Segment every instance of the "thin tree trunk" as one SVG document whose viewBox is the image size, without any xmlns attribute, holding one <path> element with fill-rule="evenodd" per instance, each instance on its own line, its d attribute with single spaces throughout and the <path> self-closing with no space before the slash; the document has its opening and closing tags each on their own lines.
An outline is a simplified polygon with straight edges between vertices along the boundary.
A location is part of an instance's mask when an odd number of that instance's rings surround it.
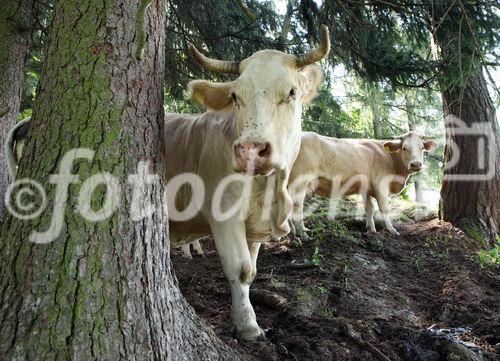
<svg viewBox="0 0 500 361">
<path fill-rule="evenodd" d="M 154 0 L 146 11 L 145 28 L 149 31 L 142 61 L 136 60 L 136 18 L 140 0 L 106 0 L 99 3 L 88 0 L 56 1 L 53 19 L 27 146 L 19 168 L 20 176 L 34 179 L 46 188 L 49 210 L 29 223 L 7 216 L 0 232 L 0 359 L 41 360 L 91 359 L 102 360 L 192 360 L 237 359 L 237 355 L 220 341 L 196 315 L 180 293 L 171 265 L 163 177 L 162 135 L 163 117 L 164 23 L 164 0 Z M 126 178 L 136 172 L 140 160 L 151 162 L 148 170 L 161 176 L 148 187 L 146 200 L 152 203 L 154 214 L 136 221 L 131 219 L 133 192 Z M 73 148 L 87 148 L 96 153 L 87 159 L 76 159 L 71 170 L 82 182 L 70 185 L 65 202 L 53 200 L 59 185 L 48 184 L 49 174 L 61 172 L 61 161 Z M 88 197 L 78 198 L 89 177 L 109 171 L 122 191 L 112 193 L 110 188 L 99 187 Z M 103 208 L 103 201 L 116 193 L 121 201 L 113 214 L 98 223 L 87 219 L 90 211 L 80 201 L 91 201 L 93 211 Z M 55 240 L 47 244 L 35 244 L 29 241 L 35 231 L 48 231 L 50 222 L 62 221 L 62 228 Z M 64 218 L 55 216 L 52 210 L 63 204 Z M 46 235 L 37 241 L 50 241 L 50 235 Z"/>
<path fill-rule="evenodd" d="M 473 227 L 483 233 L 488 241 L 493 244 L 500 230 L 500 132 L 493 104 L 488 92 L 486 82 L 481 71 L 468 77 L 467 83 L 462 86 L 457 85 L 443 92 L 443 103 L 445 120 L 457 119 L 471 129 L 482 130 L 489 138 L 481 136 L 469 135 L 460 135 L 458 130 L 448 127 L 446 131 L 446 139 L 444 180 L 441 192 L 441 201 L 440 215 L 443 219 L 464 227 Z M 470 175 L 488 174 L 492 175 L 486 179 L 480 180 L 461 181 L 447 180 L 446 176 L 459 174 Z M 458 161 L 452 168 L 448 162 L 457 156 Z M 456 145 L 456 149 L 450 145 Z"/>
<path fill-rule="evenodd" d="M 290 27 L 291 18 L 294 10 L 292 0 L 289 0 L 287 4 L 287 9 L 286 13 L 284 17 L 283 23 L 280 35 L 280 39 L 283 45 L 286 41 L 289 33 Z"/>
<path fill-rule="evenodd" d="M 369 83 L 367 86 L 369 97 L 370 108 L 372 113 L 372 119 L 374 135 L 375 139 L 381 139 L 382 137 L 381 115 L 380 106 L 380 98 L 379 93 L 378 84 L 374 83 Z"/>
<path fill-rule="evenodd" d="M 3 147 L 7 133 L 14 124 L 20 107 L 22 87 L 24 76 L 24 68 L 32 19 L 33 0 L 5 0 L 1 2 L 0 21 L 0 221 L 3 217 L 4 201 L 4 197 L 8 184 L 8 174 Z"/>
<path fill-rule="evenodd" d="M 415 210 L 415 219 L 420 220 L 424 215 L 424 196 L 423 179 L 420 173 L 412 176 L 415 192 L 415 201 L 416 205 Z M 412 91 L 408 91 L 405 98 L 405 102 L 408 121 L 408 127 L 410 131 L 416 131 L 416 123 L 414 113 L 415 109 L 414 94 Z"/>
</svg>

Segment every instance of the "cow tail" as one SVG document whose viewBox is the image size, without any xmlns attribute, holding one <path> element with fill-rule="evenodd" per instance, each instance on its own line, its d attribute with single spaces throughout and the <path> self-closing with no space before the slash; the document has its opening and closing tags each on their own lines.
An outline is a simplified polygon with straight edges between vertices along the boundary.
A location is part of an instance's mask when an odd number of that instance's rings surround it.
<svg viewBox="0 0 500 361">
<path fill-rule="evenodd" d="M 18 164 L 14 155 L 14 150 L 15 142 L 25 138 L 31 121 L 31 117 L 28 117 L 17 123 L 9 132 L 6 139 L 4 146 L 4 152 L 6 160 L 8 170 L 9 174 L 9 181 L 13 182 L 15 178 L 17 172 L 17 168 Z"/>
</svg>

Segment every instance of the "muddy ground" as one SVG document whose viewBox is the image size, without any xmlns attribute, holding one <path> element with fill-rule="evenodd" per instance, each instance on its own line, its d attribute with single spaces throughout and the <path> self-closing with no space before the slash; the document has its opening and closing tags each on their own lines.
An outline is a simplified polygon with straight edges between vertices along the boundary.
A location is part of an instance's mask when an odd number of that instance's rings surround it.
<svg viewBox="0 0 500 361">
<path fill-rule="evenodd" d="M 221 339 L 237 349 L 249 359 L 262 360 L 399 360 L 431 361 L 448 360 L 500 360 L 500 266 L 483 266 L 476 255 L 483 245 L 447 223 L 434 219 L 416 223 L 395 223 L 402 236 L 397 237 L 380 230 L 378 234 L 367 234 L 364 230 L 364 221 L 346 217 L 331 221 L 324 212 L 317 212 L 305 221 L 312 239 L 309 243 L 287 238 L 279 242 L 270 242 L 261 248 L 258 260 L 258 272 L 251 290 L 254 295 L 253 303 L 259 324 L 266 332 L 266 339 L 258 342 L 237 342 L 229 332 L 230 306 L 230 293 L 211 239 L 203 242 L 205 257 L 196 257 L 192 260 L 182 258 L 180 251 L 174 249 L 173 262 L 182 292 L 196 311 L 214 330 Z"/>
</svg>

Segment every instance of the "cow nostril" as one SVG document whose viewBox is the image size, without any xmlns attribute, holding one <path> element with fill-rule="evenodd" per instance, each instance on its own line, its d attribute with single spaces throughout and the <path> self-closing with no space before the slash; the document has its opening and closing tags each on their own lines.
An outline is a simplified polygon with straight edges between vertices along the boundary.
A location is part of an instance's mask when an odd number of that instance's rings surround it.
<svg viewBox="0 0 500 361">
<path fill-rule="evenodd" d="M 270 143 L 266 143 L 261 145 L 262 149 L 260 150 L 258 154 L 260 158 L 261 157 L 267 158 L 270 156 L 271 152 L 271 147 Z"/>
</svg>

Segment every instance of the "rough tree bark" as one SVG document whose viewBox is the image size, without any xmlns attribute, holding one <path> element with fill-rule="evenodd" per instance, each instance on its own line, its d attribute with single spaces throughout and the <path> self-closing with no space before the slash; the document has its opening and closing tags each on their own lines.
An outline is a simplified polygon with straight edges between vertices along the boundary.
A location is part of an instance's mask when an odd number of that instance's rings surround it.
<svg viewBox="0 0 500 361">
<path fill-rule="evenodd" d="M 467 10 L 469 5 L 474 6 L 460 1 L 440 0 L 435 3 L 434 24 L 444 24 L 433 31 L 435 42 L 440 50 L 440 58 L 448 64 L 443 68 L 440 78 L 445 124 L 453 120 L 454 126 L 446 127 L 446 144 L 444 158 L 444 178 L 441 191 L 440 218 L 477 234 L 481 233 L 492 245 L 500 231 L 500 158 L 500 129 L 496 118 L 495 109 L 487 88 L 480 59 L 480 47 L 473 23 L 475 20 Z M 489 137 L 471 134 L 463 134 L 463 130 L 456 128 L 457 124 L 467 128 L 469 133 L 476 131 L 484 133 Z M 453 179 L 457 174 L 475 176 L 476 179 L 462 180 Z M 492 176 L 487 179 L 477 179 L 477 175 L 489 174 Z"/>
<path fill-rule="evenodd" d="M 146 13 L 147 43 L 142 61 L 136 60 L 136 16 L 141 0 L 106 0 L 99 2 L 88 0 L 56 1 L 53 19 L 27 146 L 20 165 L 19 176 L 31 178 L 41 183 L 48 192 L 49 210 L 31 222 L 21 221 L 8 214 L 0 232 L 0 359 L 45 360 L 79 359 L 88 360 L 159 360 L 238 359 L 237 355 L 220 341 L 197 316 L 181 295 L 171 266 L 166 212 L 164 208 L 163 159 L 162 152 L 164 41 L 164 0 L 153 0 Z M 34 244 L 28 240 L 32 231 L 45 232 L 50 226 L 54 206 L 59 204 L 54 198 L 56 186 L 47 181 L 49 174 L 58 172 L 61 159 L 73 148 L 89 148 L 95 152 L 93 159 L 76 159 L 72 171 L 83 182 L 70 185 L 64 208 L 63 228 L 56 239 L 48 244 Z M 109 172 L 116 178 L 121 189 L 119 206 L 111 216 L 100 222 L 85 220 L 77 210 L 78 194 L 88 178 L 101 172 Z M 134 222 L 130 217 L 132 192 L 126 176 L 136 173 L 139 160 L 150 161 L 150 171 L 160 175 L 160 179 L 148 188 L 147 199 L 154 207 L 154 214 Z M 103 185 L 91 194 L 92 210 L 98 211 L 109 194 Z"/>
<path fill-rule="evenodd" d="M 469 76 L 465 84 L 452 87 L 443 91 L 443 103 L 445 120 L 455 117 L 472 129 L 486 129 L 491 137 L 490 142 L 483 137 L 468 135 L 461 135 L 454 129 L 449 126 L 446 130 L 445 167 L 444 173 L 445 179 L 442 184 L 440 215 L 444 220 L 463 227 L 473 227 L 483 233 L 488 241 L 493 244 L 500 230 L 500 132 L 493 103 L 488 92 L 483 73 L 479 70 Z M 446 181 L 446 175 L 463 174 L 471 175 L 488 173 L 489 170 L 492 175 L 491 179 L 474 181 Z M 458 156 L 458 162 L 451 168 L 448 163 L 454 156 Z M 482 151 L 480 144 L 485 145 Z M 490 150 L 493 157 L 489 158 Z M 456 144 L 456 150 L 451 145 Z"/>
<path fill-rule="evenodd" d="M 8 184 L 8 173 L 3 150 L 4 141 L 9 129 L 14 125 L 20 107 L 22 87 L 24 76 L 24 71 L 25 59 L 28 47 L 28 43 L 32 20 L 33 0 L 4 0 L 1 2 L 0 21 L 0 220 L 2 219 L 4 204 L 4 197 Z"/>
</svg>

